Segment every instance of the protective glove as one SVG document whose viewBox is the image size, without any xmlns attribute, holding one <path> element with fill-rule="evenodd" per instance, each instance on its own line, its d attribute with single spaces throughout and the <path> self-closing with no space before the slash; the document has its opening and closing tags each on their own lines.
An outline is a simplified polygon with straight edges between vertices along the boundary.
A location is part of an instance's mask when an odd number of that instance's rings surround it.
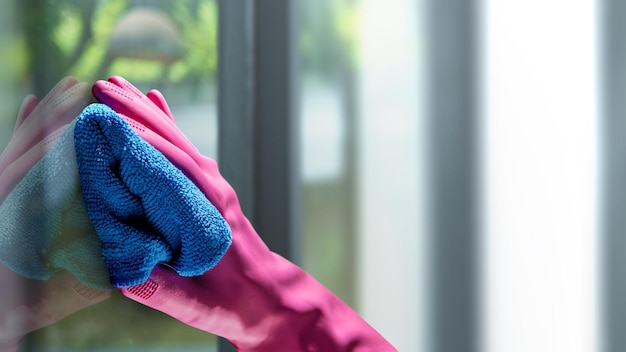
<svg viewBox="0 0 626 352">
<path fill-rule="evenodd" d="M 17 349 L 21 340 L 27 333 L 54 323 L 77 311 L 97 303 L 111 296 L 113 290 L 97 290 L 84 285 L 71 274 L 63 271 L 55 273 L 51 278 L 45 281 L 28 279 L 18 274 L 0 262 L 0 317 L 0 351 L 13 351 Z M 78 84 L 74 78 L 68 77 L 59 82 L 41 102 L 31 95 L 26 97 L 20 109 L 12 138 L 0 157 L 0 204 L 29 171 L 51 148 L 65 126 L 79 114 L 81 110 L 94 100 L 89 90 L 90 86 L 84 83 Z M 8 234 L 16 237 L 20 234 Z"/>
<path fill-rule="evenodd" d="M 162 96 L 156 90 L 145 95 L 121 77 L 112 77 L 107 81 L 97 81 L 92 90 L 94 97 L 112 108 L 125 119 L 138 134 L 162 153 L 191 179 L 217 208 L 229 224 L 233 235 L 233 243 L 223 258 L 215 267 L 199 277 L 181 277 L 166 267 L 160 266 L 155 267 L 146 283 L 120 290 L 125 296 L 165 313 L 188 325 L 227 338 L 239 351 L 395 351 L 394 347 L 343 302 L 309 275 L 292 263 L 269 250 L 242 212 L 235 191 L 220 174 L 215 161 L 202 156 L 177 127 Z"/>
</svg>

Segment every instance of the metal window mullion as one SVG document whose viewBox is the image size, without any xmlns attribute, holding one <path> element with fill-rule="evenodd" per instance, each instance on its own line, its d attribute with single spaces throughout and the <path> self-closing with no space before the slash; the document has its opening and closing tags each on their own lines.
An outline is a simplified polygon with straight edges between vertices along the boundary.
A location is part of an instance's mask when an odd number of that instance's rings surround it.
<svg viewBox="0 0 626 352">
<path fill-rule="evenodd" d="M 218 53 L 219 57 L 218 64 L 218 159 L 220 171 L 236 191 L 242 208 L 245 214 L 253 221 L 253 216 L 255 168 L 254 158 L 255 142 L 256 137 L 254 128 L 255 95 L 254 14 L 254 0 L 219 0 Z"/>
<path fill-rule="evenodd" d="M 429 339 L 433 351 L 442 352 L 466 351 L 470 352 L 479 350 L 478 343 L 479 327 L 477 287 L 479 283 L 477 250 L 480 246 L 477 225 L 478 192 L 477 185 L 478 156 L 476 147 L 478 139 L 476 60 L 477 41 L 475 0 L 430 0 L 428 4 L 428 38 L 427 42 L 428 68 L 428 105 L 430 206 L 431 285 L 429 295 L 431 309 L 430 313 L 431 329 Z"/>
<path fill-rule="evenodd" d="M 270 248 L 294 261 L 298 261 L 299 206 L 298 143 L 299 132 L 297 114 L 297 58 L 295 40 L 295 2 L 287 0 L 264 1 L 263 6 L 254 6 L 254 1 L 247 0 L 227 1 L 221 0 L 220 4 L 219 85 L 219 158 L 220 170 L 237 192 L 244 211 Z"/>
<path fill-rule="evenodd" d="M 219 0 L 218 7 L 218 117 L 218 160 L 220 171 L 224 177 L 236 191 L 242 210 L 252 222 L 254 213 L 254 181 L 255 177 L 254 148 L 254 106 L 255 102 L 254 89 L 254 0 Z M 218 352 L 235 352 L 236 350 L 227 340 L 220 338 L 218 344 Z"/>
<path fill-rule="evenodd" d="M 220 171 L 237 192 L 242 209 L 269 248 L 296 263 L 300 263 L 300 197 L 298 157 L 299 153 L 297 107 L 297 58 L 295 40 L 297 34 L 295 12 L 296 2 L 289 0 L 269 0 L 258 3 L 253 0 L 219 0 L 219 70 L 218 74 L 219 158 Z M 226 340 L 220 340 L 219 351 L 235 351 Z"/>
<path fill-rule="evenodd" d="M 254 206 L 255 216 L 255 225 L 259 233 L 270 249 L 286 257 L 296 263 L 300 263 L 300 224 L 299 147 L 299 128 L 297 114 L 298 83 L 297 78 L 298 60 L 296 38 L 298 33 L 296 25 L 297 1 L 289 0 L 266 0 L 257 6 L 255 10 L 255 131 L 255 189 L 256 193 Z"/>
<path fill-rule="evenodd" d="M 605 351 L 626 351 L 626 334 L 622 333 L 626 322 L 626 279 L 624 272 L 626 265 L 626 257 L 623 252 L 626 247 L 626 218 L 623 213 L 626 208 L 626 127 L 626 71 L 624 64 L 626 60 L 626 38 L 623 34 L 626 30 L 626 23 L 623 19 L 626 14 L 626 1 L 603 0 L 602 57 L 603 112 L 602 133 L 602 174 L 603 244 L 603 281 L 602 296 L 603 308 L 603 325 L 602 340 Z"/>
</svg>

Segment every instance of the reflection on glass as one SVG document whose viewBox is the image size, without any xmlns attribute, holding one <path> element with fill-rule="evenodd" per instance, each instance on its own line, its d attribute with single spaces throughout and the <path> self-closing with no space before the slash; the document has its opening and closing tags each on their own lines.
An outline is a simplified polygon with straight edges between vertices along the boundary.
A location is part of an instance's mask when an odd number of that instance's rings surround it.
<svg viewBox="0 0 626 352">
<path fill-rule="evenodd" d="M 156 88 L 166 97 L 178 125 L 204 155 L 215 158 L 217 154 L 215 87 L 217 63 L 217 0 L 28 0 L 5 2 L 0 19 L 0 62 L 5 68 L 0 73 L 0 105 L 5 113 L 0 117 L 0 148 L 4 149 L 8 142 L 22 99 L 31 92 L 41 99 L 49 89 L 64 76 L 70 75 L 90 84 L 113 75 L 124 76 L 144 92 Z M 210 351 L 216 349 L 216 340 L 214 336 L 189 327 L 172 318 L 131 301 L 116 293 L 112 298 L 77 313 L 58 323 L 30 334 L 19 349 L 25 351 L 66 351 L 79 350 L 102 351 L 119 350 L 138 351 Z"/>
</svg>

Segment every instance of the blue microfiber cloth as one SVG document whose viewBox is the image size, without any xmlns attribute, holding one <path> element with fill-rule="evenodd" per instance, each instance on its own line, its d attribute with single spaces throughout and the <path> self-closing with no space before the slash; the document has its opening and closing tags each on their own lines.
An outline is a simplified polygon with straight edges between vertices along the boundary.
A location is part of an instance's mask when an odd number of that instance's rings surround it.
<svg viewBox="0 0 626 352">
<path fill-rule="evenodd" d="M 199 189 L 160 153 L 137 135 L 126 122 L 107 106 L 102 104 L 92 104 L 83 110 L 76 123 L 74 137 L 79 176 L 84 201 L 90 218 L 102 243 L 102 255 L 111 275 L 111 283 L 119 288 L 144 283 L 157 263 L 165 263 L 173 268 L 182 276 L 196 276 L 202 274 L 217 264 L 231 244 L 231 231 L 225 220 Z"/>
<path fill-rule="evenodd" d="M 82 198 L 74 148 L 74 120 L 62 133 L 49 152 L 35 164 L 11 192 L 0 206 L 0 260 L 8 267 L 27 278 L 39 280 L 49 279 L 56 271 L 65 270 L 70 272 L 85 285 L 101 289 L 111 288 L 108 271 L 102 258 L 100 241 L 90 220 Z"/>
</svg>

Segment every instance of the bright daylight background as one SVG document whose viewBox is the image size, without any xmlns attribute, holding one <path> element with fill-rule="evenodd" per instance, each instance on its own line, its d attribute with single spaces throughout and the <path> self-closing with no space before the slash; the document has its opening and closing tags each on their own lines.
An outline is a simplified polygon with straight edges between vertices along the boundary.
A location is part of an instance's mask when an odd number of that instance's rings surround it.
<svg viewBox="0 0 626 352">
<path fill-rule="evenodd" d="M 599 94 L 599 5 L 592 1 L 508 1 L 487 0 L 485 4 L 483 64 L 482 68 L 484 100 L 484 175 L 483 186 L 485 199 L 484 238 L 484 339 L 486 351 L 596 351 L 600 349 L 600 302 L 599 145 L 600 117 Z"/>
<path fill-rule="evenodd" d="M 599 154 L 599 5 L 592 1 L 508 1 L 486 0 L 477 11 L 482 45 L 478 51 L 480 136 L 482 210 L 481 303 L 482 328 L 479 350 L 491 352 L 509 351 L 596 351 L 601 349 L 600 289 Z M 428 33 L 423 27 L 425 3 L 421 1 L 395 0 L 391 1 L 362 0 L 362 63 L 361 110 L 363 114 L 362 173 L 362 270 L 360 286 L 364 315 L 403 351 L 428 350 L 427 239 L 424 157 L 425 153 L 423 79 L 427 68 L 423 61 L 423 43 Z M 376 261 L 381 250 L 391 254 L 384 261 Z M 381 233 L 396 233 L 392 238 Z"/>
</svg>

